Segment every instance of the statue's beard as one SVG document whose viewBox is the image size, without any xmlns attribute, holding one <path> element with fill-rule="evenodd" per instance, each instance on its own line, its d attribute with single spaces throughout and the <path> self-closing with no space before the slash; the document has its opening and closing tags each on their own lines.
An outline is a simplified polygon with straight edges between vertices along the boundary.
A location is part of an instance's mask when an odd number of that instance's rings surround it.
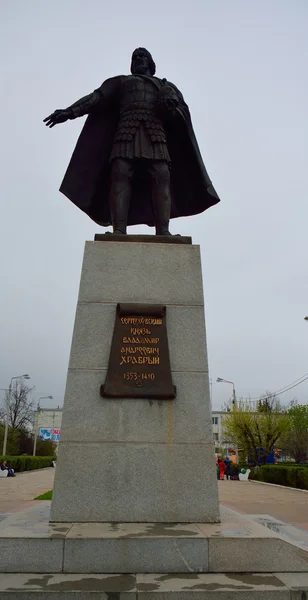
<svg viewBox="0 0 308 600">
<path fill-rule="evenodd" d="M 148 66 L 143 64 L 134 64 L 133 70 L 133 74 L 145 74 L 147 72 L 148 68 Z"/>
</svg>

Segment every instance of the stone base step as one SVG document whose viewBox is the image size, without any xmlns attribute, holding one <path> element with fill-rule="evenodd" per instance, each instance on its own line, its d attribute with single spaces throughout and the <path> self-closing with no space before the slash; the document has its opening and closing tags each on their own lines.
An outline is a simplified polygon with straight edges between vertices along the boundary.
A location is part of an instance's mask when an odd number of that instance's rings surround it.
<svg viewBox="0 0 308 600">
<path fill-rule="evenodd" d="M 0 523 L 0 573 L 82 574 L 95 574 L 166 573 L 188 573 L 235 573 L 308 572 L 308 550 L 290 541 L 265 527 L 226 510 L 221 512 L 222 520 L 221 524 L 108 523 L 72 524 L 49 524 L 49 508 L 44 503 L 12 515 Z"/>
<path fill-rule="evenodd" d="M 265 573 L 247 574 L 232 573 L 226 574 L 139 574 L 135 575 L 109 574 L 71 574 L 15 574 L 0 575 L 0 600 L 90 600 L 94 599 L 99 600 L 292 600 L 306 600 L 308 596 L 308 574 L 300 574 L 296 573 L 280 574 Z"/>
</svg>

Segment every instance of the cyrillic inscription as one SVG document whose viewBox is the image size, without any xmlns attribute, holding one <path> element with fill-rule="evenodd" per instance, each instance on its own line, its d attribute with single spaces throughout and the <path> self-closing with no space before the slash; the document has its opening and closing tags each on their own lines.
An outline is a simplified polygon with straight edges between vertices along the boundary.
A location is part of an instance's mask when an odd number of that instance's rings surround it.
<svg viewBox="0 0 308 600">
<path fill-rule="evenodd" d="M 105 385 L 101 387 L 101 396 L 106 397 L 141 397 L 146 398 L 169 399 L 175 397 L 175 389 L 172 384 L 166 326 L 166 308 L 161 305 L 122 304 L 118 304 L 108 369 Z"/>
</svg>

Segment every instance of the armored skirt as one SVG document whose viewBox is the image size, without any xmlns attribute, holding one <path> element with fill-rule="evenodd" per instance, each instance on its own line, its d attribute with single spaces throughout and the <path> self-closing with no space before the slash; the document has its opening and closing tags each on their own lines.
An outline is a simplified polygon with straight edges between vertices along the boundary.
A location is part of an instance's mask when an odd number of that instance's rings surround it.
<svg viewBox="0 0 308 600">
<path fill-rule="evenodd" d="M 154 112 L 145 109 L 132 111 L 126 111 L 121 115 L 118 127 L 116 133 L 110 157 L 110 161 L 116 158 L 125 158 L 131 160 L 135 159 L 164 160 L 170 163 L 170 156 L 168 151 L 166 135 L 163 125 L 161 121 Z"/>
</svg>

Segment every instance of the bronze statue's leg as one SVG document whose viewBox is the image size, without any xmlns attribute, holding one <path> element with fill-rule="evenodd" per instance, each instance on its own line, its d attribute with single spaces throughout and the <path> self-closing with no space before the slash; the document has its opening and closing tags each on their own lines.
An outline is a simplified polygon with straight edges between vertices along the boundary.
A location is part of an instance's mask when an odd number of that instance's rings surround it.
<svg viewBox="0 0 308 600">
<path fill-rule="evenodd" d="M 111 170 L 111 181 L 109 202 L 111 217 L 113 228 L 113 232 L 119 234 L 126 234 L 127 220 L 132 187 L 133 168 L 132 161 L 122 158 L 116 158 L 112 161 Z"/>
<path fill-rule="evenodd" d="M 170 172 L 169 167 L 167 162 L 163 160 L 159 160 L 155 161 L 151 161 L 149 168 L 149 173 L 152 183 L 151 190 L 152 188 L 152 199 L 156 231 L 156 235 L 172 235 L 169 231 L 169 222 L 171 210 Z"/>
</svg>

